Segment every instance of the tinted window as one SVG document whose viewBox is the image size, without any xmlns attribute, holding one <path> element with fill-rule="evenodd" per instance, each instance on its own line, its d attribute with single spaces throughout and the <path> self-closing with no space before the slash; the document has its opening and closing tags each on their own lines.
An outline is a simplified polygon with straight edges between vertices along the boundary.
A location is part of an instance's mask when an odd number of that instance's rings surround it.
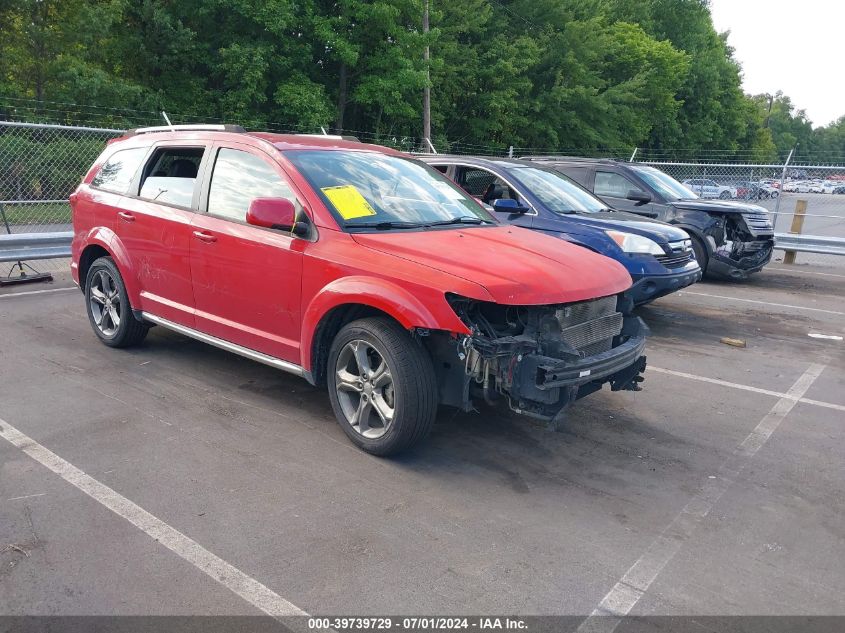
<svg viewBox="0 0 845 633">
<path fill-rule="evenodd" d="M 589 173 L 589 169 L 585 167 L 573 167 L 567 166 L 564 168 L 555 166 L 551 166 L 562 172 L 583 186 L 587 186 L 587 182 Z"/>
<path fill-rule="evenodd" d="M 594 191 L 595 195 L 622 198 L 626 198 L 629 191 L 633 189 L 640 189 L 624 176 L 611 172 L 597 171 L 595 177 Z"/>
<path fill-rule="evenodd" d="M 155 151 L 146 165 L 143 173 L 139 196 L 148 200 L 185 207 L 191 207 L 196 185 L 198 170 L 204 151 L 202 147 L 187 148 L 160 148 Z"/>
<path fill-rule="evenodd" d="M 284 198 L 292 200 L 299 210 L 299 205 L 291 188 L 269 164 L 254 154 L 234 149 L 222 148 L 219 152 L 215 163 L 209 192 L 208 213 L 231 220 L 244 221 L 251 201 L 256 198 Z"/>
<path fill-rule="evenodd" d="M 92 185 L 100 188 L 119 193 L 126 193 L 127 190 L 147 151 L 145 147 L 117 151 L 105 163 L 92 181 Z"/>
</svg>

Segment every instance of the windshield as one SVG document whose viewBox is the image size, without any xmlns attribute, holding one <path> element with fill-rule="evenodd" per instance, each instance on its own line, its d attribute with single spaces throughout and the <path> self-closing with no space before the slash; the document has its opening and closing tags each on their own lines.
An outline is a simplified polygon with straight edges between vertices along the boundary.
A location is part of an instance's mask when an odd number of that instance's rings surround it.
<svg viewBox="0 0 845 633">
<path fill-rule="evenodd" d="M 697 194 L 670 176 L 655 168 L 649 167 L 638 166 L 633 168 L 646 183 L 668 201 L 699 198 Z"/>
<path fill-rule="evenodd" d="M 511 167 L 513 173 L 541 202 L 547 209 L 560 214 L 583 213 L 594 213 L 607 210 L 606 205 L 601 201 L 566 177 L 555 172 L 545 170 L 534 167 Z"/>
<path fill-rule="evenodd" d="M 370 229 L 417 228 L 434 225 L 494 223 L 490 215 L 473 199 L 443 175 L 427 165 L 406 158 L 369 151 L 319 150 L 298 150 L 284 153 L 321 196 L 329 209 L 333 211 L 341 225 L 347 228 Z"/>
</svg>

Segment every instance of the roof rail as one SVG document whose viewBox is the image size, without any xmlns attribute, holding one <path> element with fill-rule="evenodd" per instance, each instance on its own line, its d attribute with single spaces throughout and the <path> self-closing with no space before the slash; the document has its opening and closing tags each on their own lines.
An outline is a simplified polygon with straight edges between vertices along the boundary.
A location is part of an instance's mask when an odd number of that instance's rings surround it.
<svg viewBox="0 0 845 633">
<path fill-rule="evenodd" d="M 549 161 L 557 161 L 555 160 L 578 162 L 578 161 L 591 162 L 618 162 L 617 159 L 603 157 L 597 158 L 560 155 L 527 155 L 519 157 L 526 160 Z"/>
<path fill-rule="evenodd" d="M 298 133 L 294 135 L 297 136 L 316 138 L 319 138 L 337 140 L 342 140 L 360 142 L 360 141 L 357 137 L 348 135 L 332 135 L 325 133 L 316 134 L 308 133 Z"/>
<path fill-rule="evenodd" d="M 156 126 L 133 129 L 128 131 L 128 135 L 132 135 L 159 132 L 186 131 L 221 131 L 237 133 L 245 133 L 246 131 L 242 126 L 236 125 L 210 124 L 186 124 L 182 125 L 162 126 Z"/>
</svg>

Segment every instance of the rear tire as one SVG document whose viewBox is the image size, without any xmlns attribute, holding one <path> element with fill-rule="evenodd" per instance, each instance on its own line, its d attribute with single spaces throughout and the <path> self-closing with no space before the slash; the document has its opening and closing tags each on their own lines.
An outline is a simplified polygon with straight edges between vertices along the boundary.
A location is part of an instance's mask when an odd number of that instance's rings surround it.
<svg viewBox="0 0 845 633">
<path fill-rule="evenodd" d="M 707 266 L 709 261 L 709 257 L 705 245 L 698 237 L 691 235 L 692 247 L 697 261 L 702 271 L 703 276 L 706 272 Z"/>
<path fill-rule="evenodd" d="M 730 192 L 726 191 L 723 191 L 719 196 L 719 198 L 724 200 L 732 198 Z"/>
<path fill-rule="evenodd" d="M 393 455 L 407 449 L 424 438 L 433 426 L 438 403 L 438 391 L 432 362 L 425 349 L 394 321 L 384 317 L 372 317 L 354 321 L 343 327 L 333 341 L 328 359 L 327 378 L 329 395 L 338 423 L 353 443 L 366 452 L 381 456 Z"/>
<path fill-rule="evenodd" d="M 93 262 L 87 273 L 85 284 L 86 311 L 95 334 L 107 346 L 120 348 L 132 346 L 141 343 L 147 335 L 150 326 L 135 318 L 120 272 L 111 257 L 101 257 Z"/>
</svg>

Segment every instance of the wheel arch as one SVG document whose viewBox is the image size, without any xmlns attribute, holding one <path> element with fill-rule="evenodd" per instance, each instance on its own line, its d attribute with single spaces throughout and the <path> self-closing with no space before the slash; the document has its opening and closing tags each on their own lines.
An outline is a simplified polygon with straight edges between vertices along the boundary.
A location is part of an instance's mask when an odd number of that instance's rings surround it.
<svg viewBox="0 0 845 633">
<path fill-rule="evenodd" d="M 390 281 L 364 278 L 345 278 L 331 283 L 315 296 L 305 311 L 302 324 L 301 357 L 306 376 L 312 384 L 321 384 L 325 379 L 325 367 L 331 342 L 342 327 L 353 320 L 369 316 L 384 316 L 396 322 L 405 330 L 423 329 L 444 330 L 460 333 L 468 333 L 467 329 L 446 302 L 445 293 L 441 295 L 442 310 L 433 312 L 408 290 Z"/>
<path fill-rule="evenodd" d="M 139 285 L 136 277 L 132 272 L 132 268 L 128 254 L 119 239 L 112 231 L 102 228 L 97 228 L 88 235 L 80 252 L 78 272 L 80 289 L 84 290 L 88 271 L 92 263 L 101 256 L 108 256 L 112 258 L 120 273 L 131 303 L 135 306 L 139 305 Z"/>
</svg>

